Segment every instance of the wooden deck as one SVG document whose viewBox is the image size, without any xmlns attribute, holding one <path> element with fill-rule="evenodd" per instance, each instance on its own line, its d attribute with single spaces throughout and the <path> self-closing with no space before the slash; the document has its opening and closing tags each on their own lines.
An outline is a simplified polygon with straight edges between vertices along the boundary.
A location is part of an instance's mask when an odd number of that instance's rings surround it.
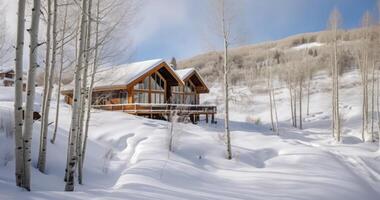
<svg viewBox="0 0 380 200">
<path fill-rule="evenodd" d="M 214 116 L 217 112 L 216 106 L 197 105 L 179 104 L 148 104 L 137 103 L 133 104 L 118 104 L 96 105 L 91 106 L 96 109 L 99 109 L 113 111 L 122 111 L 131 114 L 145 116 L 149 116 L 153 118 L 155 116 L 162 116 L 166 117 L 174 113 L 180 116 L 189 116 L 192 121 L 195 122 L 199 120 L 199 115 L 205 115 L 207 124 L 209 120 L 209 115 L 211 118 L 211 122 L 216 124 Z"/>
</svg>

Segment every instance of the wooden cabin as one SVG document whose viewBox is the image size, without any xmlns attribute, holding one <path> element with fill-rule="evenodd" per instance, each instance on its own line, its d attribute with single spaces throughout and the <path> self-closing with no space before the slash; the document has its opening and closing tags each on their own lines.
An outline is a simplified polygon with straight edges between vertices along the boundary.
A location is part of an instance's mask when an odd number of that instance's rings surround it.
<svg viewBox="0 0 380 200">
<path fill-rule="evenodd" d="M 13 86 L 14 82 L 14 78 L 15 74 L 14 70 L 10 68 L 0 68 L 0 85 L 6 86 L 8 87 Z"/>
<path fill-rule="evenodd" d="M 92 95 L 92 102 L 93 108 L 108 110 L 120 110 L 132 114 L 154 118 L 163 119 L 169 119 L 171 114 L 175 113 L 181 116 L 188 116 L 195 124 L 199 119 L 200 115 L 205 115 L 207 123 L 210 115 L 213 123 L 216 110 L 216 106 L 204 106 L 200 105 L 200 94 L 209 92 L 209 90 L 197 71 L 193 69 L 179 70 L 175 71 L 163 59 L 159 59 L 133 63 L 111 67 L 103 67 L 98 69 Z M 73 85 L 68 85 L 62 92 L 65 97 L 66 103 L 71 104 L 73 100 Z"/>
</svg>

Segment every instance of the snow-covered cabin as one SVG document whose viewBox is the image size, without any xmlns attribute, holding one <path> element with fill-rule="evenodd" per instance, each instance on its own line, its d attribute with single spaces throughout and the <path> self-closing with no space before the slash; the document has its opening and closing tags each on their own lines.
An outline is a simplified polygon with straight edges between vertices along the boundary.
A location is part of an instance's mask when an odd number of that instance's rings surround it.
<svg viewBox="0 0 380 200">
<path fill-rule="evenodd" d="M 171 111 L 175 110 L 179 110 L 183 113 L 190 116 L 191 120 L 195 122 L 199 119 L 199 115 L 204 114 L 208 122 L 208 115 L 211 115 L 213 121 L 216 110 L 216 106 L 200 106 L 200 93 L 208 93 L 210 91 L 198 72 L 194 69 L 175 70 L 171 67 L 162 59 L 151 60 L 127 64 L 111 67 L 100 67 L 97 72 L 93 89 L 92 102 L 93 107 L 101 109 L 112 110 L 121 110 L 133 114 L 147 116 L 154 118 L 166 118 Z M 66 103 L 71 104 L 73 100 L 73 84 L 68 84 L 62 92 L 65 97 Z"/>
<path fill-rule="evenodd" d="M 15 73 L 13 69 L 14 68 L 8 67 L 0 67 L 0 86 L 13 86 L 14 82 L 14 79 Z"/>
</svg>

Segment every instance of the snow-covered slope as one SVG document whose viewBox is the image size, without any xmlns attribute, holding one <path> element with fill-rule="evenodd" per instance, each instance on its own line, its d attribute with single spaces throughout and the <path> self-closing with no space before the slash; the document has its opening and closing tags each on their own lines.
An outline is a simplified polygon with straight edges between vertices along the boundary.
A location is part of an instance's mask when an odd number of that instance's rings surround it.
<svg viewBox="0 0 380 200">
<path fill-rule="evenodd" d="M 294 50 L 301 50 L 313 48 L 322 46 L 325 44 L 317 42 L 311 42 L 313 43 L 308 43 L 302 44 L 291 48 Z"/>
<path fill-rule="evenodd" d="M 249 91 L 246 87 L 233 88 L 234 99 L 232 106 L 233 111 L 231 120 L 233 160 L 225 160 L 225 146 L 223 138 L 223 120 L 218 119 L 218 124 L 175 124 L 174 153 L 168 152 L 168 122 L 153 120 L 129 115 L 120 112 L 94 111 L 90 130 L 88 151 L 85 163 L 85 172 L 84 185 L 77 185 L 76 192 L 70 193 L 63 192 L 64 184 L 63 179 L 66 156 L 67 133 L 69 125 L 70 107 L 63 104 L 60 120 L 60 127 L 56 145 L 48 145 L 48 155 L 47 174 L 41 174 L 33 167 L 32 192 L 26 192 L 14 187 L 14 161 L 4 162 L 5 158 L 0 157 L 0 199 L 129 199 L 133 200 L 160 199 L 170 200 L 185 199 L 213 199 L 217 200 L 256 199 L 306 199 L 310 200 L 330 199 L 355 200 L 359 199 L 378 200 L 380 195 L 380 157 L 377 144 L 363 143 L 359 140 L 360 120 L 360 89 L 356 83 L 357 73 L 350 73 L 341 79 L 345 84 L 341 92 L 342 97 L 341 106 L 344 117 L 344 141 L 338 144 L 331 138 L 329 128 L 329 93 L 326 86 L 330 82 L 323 73 L 315 77 L 312 90 L 310 115 L 305 117 L 303 131 L 289 127 L 289 110 L 287 98 L 287 91 L 284 87 L 276 90 L 280 124 L 280 137 L 273 134 L 268 127 L 267 94 L 255 94 L 253 101 L 248 98 Z M 8 157 L 13 154 L 11 139 L 6 139 L 5 132 L 0 126 L 0 146 L 7 141 L 8 147 L 0 150 L 9 152 Z M 37 159 L 39 122 L 36 122 L 33 146 L 34 166 Z M 218 103 L 220 98 L 215 94 L 221 88 L 213 87 L 209 96 L 202 96 L 204 101 Z M 2 101 L 0 105 L 2 109 L 1 118 L 5 119 L 3 112 L 12 108 L 12 102 Z M 259 123 L 246 122 L 247 118 L 261 119 Z M 219 112 L 223 111 L 223 107 L 219 107 Z"/>
</svg>

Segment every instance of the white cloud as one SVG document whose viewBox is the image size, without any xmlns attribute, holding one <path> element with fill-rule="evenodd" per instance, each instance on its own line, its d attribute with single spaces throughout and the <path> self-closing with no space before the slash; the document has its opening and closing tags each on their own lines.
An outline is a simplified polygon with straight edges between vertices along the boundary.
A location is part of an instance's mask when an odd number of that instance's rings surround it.
<svg viewBox="0 0 380 200">
<path fill-rule="evenodd" d="M 134 40 L 135 46 L 147 39 L 158 33 L 160 29 L 173 27 L 178 25 L 184 22 L 186 18 L 187 6 L 187 0 L 159 0 L 161 1 L 153 0 L 146 0 L 143 5 L 137 17 L 136 25 L 132 33 Z"/>
</svg>

